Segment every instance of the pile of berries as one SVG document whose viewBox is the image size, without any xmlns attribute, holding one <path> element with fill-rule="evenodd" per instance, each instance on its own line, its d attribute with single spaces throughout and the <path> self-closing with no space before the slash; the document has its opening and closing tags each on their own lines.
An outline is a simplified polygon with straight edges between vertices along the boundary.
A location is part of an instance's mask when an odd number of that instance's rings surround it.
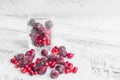
<svg viewBox="0 0 120 80">
<path fill-rule="evenodd" d="M 32 41 L 32 44 L 37 47 L 48 46 L 51 44 L 51 29 L 53 25 L 53 22 L 50 20 L 47 21 L 43 24 L 39 22 L 37 22 L 33 19 L 31 19 L 28 24 L 28 25 L 32 26 L 32 28 L 30 32 L 30 36 Z"/>
<path fill-rule="evenodd" d="M 49 66 L 52 69 L 50 75 L 50 77 L 54 79 L 58 77 L 61 74 L 66 73 L 64 74 L 72 73 L 76 73 L 78 69 L 75 65 L 74 67 L 73 64 L 71 62 L 67 61 L 65 61 L 65 57 L 66 58 L 70 59 L 73 58 L 74 54 L 73 53 L 69 53 L 67 52 L 65 47 L 63 46 L 58 46 L 60 47 L 54 46 L 52 49 L 50 54 L 48 54 L 48 51 L 44 49 L 39 53 L 43 56 L 40 58 L 41 57 L 37 58 L 36 59 L 33 63 L 33 59 L 35 56 L 35 51 L 36 50 L 32 49 L 28 51 L 24 54 L 23 53 L 15 55 L 10 61 L 14 64 L 16 68 L 20 68 L 22 73 L 26 73 L 28 72 L 32 77 L 32 75 L 36 75 L 37 74 L 42 75 L 46 73 Z"/>
</svg>

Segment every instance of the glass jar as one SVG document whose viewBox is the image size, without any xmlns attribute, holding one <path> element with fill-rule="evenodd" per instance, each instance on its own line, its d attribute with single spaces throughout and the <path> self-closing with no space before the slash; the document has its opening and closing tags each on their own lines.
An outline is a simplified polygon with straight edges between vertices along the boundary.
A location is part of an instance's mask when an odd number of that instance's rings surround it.
<svg viewBox="0 0 120 80">
<path fill-rule="evenodd" d="M 51 18 L 46 17 L 48 18 L 43 17 L 45 18 L 33 17 L 31 17 L 28 22 L 28 27 L 29 41 L 29 49 L 36 49 L 34 50 L 39 51 L 43 49 L 50 50 L 53 42 L 53 19 Z"/>
</svg>

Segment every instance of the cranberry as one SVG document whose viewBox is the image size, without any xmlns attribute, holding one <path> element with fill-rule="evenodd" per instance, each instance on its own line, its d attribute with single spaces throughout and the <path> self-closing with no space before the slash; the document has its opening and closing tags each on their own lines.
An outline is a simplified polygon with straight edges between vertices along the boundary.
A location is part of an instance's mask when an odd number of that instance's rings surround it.
<svg viewBox="0 0 120 80">
<path fill-rule="evenodd" d="M 79 70 L 78 69 L 77 67 L 74 67 L 72 72 L 75 73 Z"/>
<path fill-rule="evenodd" d="M 38 74 L 38 72 L 36 71 L 34 71 L 34 75 Z"/>
<path fill-rule="evenodd" d="M 15 61 L 15 59 L 13 58 L 9 61 L 12 63 L 16 62 Z"/>
<path fill-rule="evenodd" d="M 18 64 L 21 69 L 24 65 L 23 63 L 24 61 L 25 60 L 20 60 L 18 63 Z"/>
<path fill-rule="evenodd" d="M 68 68 L 69 61 L 65 61 L 67 62 L 63 62 L 65 63 L 63 64 L 65 68 Z"/>
<path fill-rule="evenodd" d="M 47 70 L 47 66 L 39 66 L 38 70 L 38 74 L 41 75 L 45 74 Z"/>
<path fill-rule="evenodd" d="M 40 58 L 37 58 L 35 62 L 37 65 L 40 61 Z"/>
<path fill-rule="evenodd" d="M 52 61 L 54 62 L 51 62 L 50 66 L 49 64 L 50 68 L 54 68 L 56 64 L 56 61 Z"/>
<path fill-rule="evenodd" d="M 65 74 L 68 74 L 70 71 L 68 68 L 65 68 Z"/>
<path fill-rule="evenodd" d="M 50 19 L 49 21 L 45 22 L 45 26 L 47 29 L 51 29 L 52 25 L 53 27 L 53 23 Z"/>
<path fill-rule="evenodd" d="M 24 62 L 25 61 L 29 63 L 33 61 L 33 57 L 31 56 L 25 56 L 24 58 Z"/>
<path fill-rule="evenodd" d="M 31 51 L 27 51 L 25 54 L 25 56 L 29 56 L 34 58 L 35 56 L 34 50 L 29 50 Z"/>
<path fill-rule="evenodd" d="M 23 59 L 24 58 L 24 54 L 22 53 L 20 54 L 18 54 L 13 57 L 18 61 Z"/>
<path fill-rule="evenodd" d="M 59 51 L 59 55 L 63 57 L 66 57 L 67 53 L 67 51 Z"/>
<path fill-rule="evenodd" d="M 18 64 L 18 61 L 16 60 L 15 59 L 14 64 Z"/>
<path fill-rule="evenodd" d="M 72 57 L 73 59 L 74 54 L 72 53 L 67 53 L 67 58 L 71 59 Z"/>
<path fill-rule="evenodd" d="M 36 23 L 34 19 L 30 19 L 30 22 L 29 20 L 28 25 L 33 26 L 34 26 L 35 22 Z"/>
<path fill-rule="evenodd" d="M 72 63 L 68 63 L 68 68 L 71 69 L 73 68 L 73 64 Z"/>
<path fill-rule="evenodd" d="M 61 56 L 60 56 L 56 58 L 56 62 L 59 64 L 63 64 L 64 62 L 64 58 Z"/>
<path fill-rule="evenodd" d="M 23 66 L 28 70 L 29 66 L 27 65 Z"/>
<path fill-rule="evenodd" d="M 53 54 L 58 54 L 59 52 L 59 50 L 57 46 L 54 46 L 51 51 Z"/>
<path fill-rule="evenodd" d="M 33 53 L 36 51 L 33 49 L 31 49 L 30 52 Z"/>
<path fill-rule="evenodd" d="M 50 74 L 51 78 L 55 79 L 56 78 L 59 76 L 59 72 L 56 70 L 52 70 Z"/>
<path fill-rule="evenodd" d="M 17 64 L 15 64 L 15 68 L 19 68 L 19 65 Z"/>
<path fill-rule="evenodd" d="M 58 74 L 62 74 L 63 73 L 65 69 L 63 65 L 58 65 L 54 68 L 60 73 Z"/>
<path fill-rule="evenodd" d="M 31 69 L 31 71 L 29 71 L 29 73 L 32 77 L 34 74 L 34 73 Z"/>
<path fill-rule="evenodd" d="M 28 71 L 24 68 L 22 68 L 21 71 L 22 73 L 26 73 Z"/>
<path fill-rule="evenodd" d="M 38 62 L 38 66 L 45 66 L 47 62 L 47 58 L 41 58 L 39 64 Z"/>
<path fill-rule="evenodd" d="M 66 51 L 66 50 L 65 46 L 59 46 L 59 50 L 62 51 Z"/>
<path fill-rule="evenodd" d="M 55 54 L 52 54 L 48 55 L 48 61 L 55 61 L 57 57 Z"/>
<path fill-rule="evenodd" d="M 48 56 L 48 51 L 44 49 L 41 51 L 41 55 L 44 56 Z"/>
<path fill-rule="evenodd" d="M 32 62 L 32 63 L 29 64 L 30 67 L 33 68 L 31 67 L 36 67 L 36 64 Z"/>
</svg>

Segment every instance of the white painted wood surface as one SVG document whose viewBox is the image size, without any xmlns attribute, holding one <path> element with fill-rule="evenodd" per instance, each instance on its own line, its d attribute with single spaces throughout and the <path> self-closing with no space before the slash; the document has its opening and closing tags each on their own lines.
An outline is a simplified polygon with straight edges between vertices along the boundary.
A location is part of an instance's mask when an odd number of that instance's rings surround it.
<svg viewBox="0 0 120 80">
<path fill-rule="evenodd" d="M 63 44 L 64 45 L 71 51 L 72 50 L 76 55 L 75 59 L 71 61 L 78 66 L 79 70 L 78 74 L 73 76 L 72 74 L 65 76 L 63 75 L 58 78 L 58 80 L 63 80 L 63 78 L 66 80 L 120 80 L 120 74 L 119 76 L 120 70 L 120 54 L 119 56 L 120 50 L 120 37 L 119 39 L 120 33 L 120 9 L 119 0 L 76 0 L 75 2 L 76 6 L 71 3 L 70 0 L 62 1 L 63 0 L 58 0 L 58 2 L 55 2 L 57 0 L 53 0 L 54 2 L 55 3 L 51 3 L 50 0 L 44 0 L 45 5 L 43 4 L 35 6 L 30 7 L 32 2 L 34 4 L 39 4 L 38 1 L 44 2 L 43 1 L 43 0 L 23 0 L 19 1 L 9 0 L 1 0 L 0 3 L 0 46 L 0 80 L 24 80 L 23 77 L 26 79 L 31 80 L 31 77 L 26 77 L 29 75 L 22 75 L 19 71 L 18 69 L 17 72 L 9 62 L 9 58 L 11 57 L 18 52 L 22 52 L 26 50 L 28 48 L 27 39 L 27 19 L 24 15 L 28 14 L 28 9 L 30 14 L 36 13 L 42 16 L 53 16 L 54 14 L 55 20 L 55 43 L 53 44 L 59 45 Z M 44 77 L 35 77 L 36 79 L 41 78 L 43 80 L 50 80 L 50 79 L 47 74 Z M 19 75 L 23 76 L 21 77 L 20 76 L 15 76 L 10 73 L 6 72 L 11 70 L 10 71 L 12 70 L 18 75 Z M 9 68 L 6 66 L 11 65 Z M 69 4 L 65 3 L 69 1 Z M 54 10 L 50 11 L 54 8 Z M 39 8 L 36 7 L 41 7 Z M 44 10 L 46 9 L 47 11 Z"/>
</svg>

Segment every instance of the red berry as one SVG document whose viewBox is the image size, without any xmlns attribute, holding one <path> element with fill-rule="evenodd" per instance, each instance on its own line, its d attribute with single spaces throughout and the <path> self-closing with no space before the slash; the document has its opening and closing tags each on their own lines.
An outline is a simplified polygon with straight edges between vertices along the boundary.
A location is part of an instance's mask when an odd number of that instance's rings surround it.
<svg viewBox="0 0 120 80">
<path fill-rule="evenodd" d="M 19 65 L 17 64 L 16 63 L 15 68 L 19 68 Z"/>
<path fill-rule="evenodd" d="M 29 66 L 27 65 L 23 66 L 28 70 Z"/>
<path fill-rule="evenodd" d="M 36 67 L 36 64 L 32 62 L 32 64 L 31 62 L 29 66 L 32 68 L 32 67 Z"/>
<path fill-rule="evenodd" d="M 34 75 L 34 72 L 32 70 L 28 73 L 32 76 Z"/>
<path fill-rule="evenodd" d="M 31 72 L 32 68 L 31 70 L 31 67 L 28 67 L 27 70 L 29 72 Z"/>
<path fill-rule="evenodd" d="M 22 73 L 26 73 L 28 71 L 24 68 L 22 68 L 21 71 Z"/>
<path fill-rule="evenodd" d="M 59 76 L 59 72 L 56 70 L 52 70 L 50 74 L 50 77 L 54 79 L 58 77 Z"/>
<path fill-rule="evenodd" d="M 40 61 L 40 58 L 37 58 L 35 62 L 37 65 Z"/>
<path fill-rule="evenodd" d="M 67 53 L 67 58 L 71 59 L 72 57 L 73 59 L 74 54 L 72 53 Z"/>
<path fill-rule="evenodd" d="M 57 46 L 54 46 L 51 51 L 53 54 L 58 54 L 59 52 L 59 50 Z"/>
<path fill-rule="evenodd" d="M 54 68 L 56 64 L 56 61 L 54 61 L 50 64 L 50 68 Z"/>
<path fill-rule="evenodd" d="M 31 49 L 30 52 L 33 53 L 36 51 L 33 49 Z"/>
<path fill-rule="evenodd" d="M 45 49 L 44 48 L 41 52 L 42 57 L 43 56 L 46 56 L 47 58 L 48 54 L 48 51 Z"/>
<path fill-rule="evenodd" d="M 34 75 L 38 74 L 37 71 L 34 71 Z"/>
<path fill-rule="evenodd" d="M 18 61 L 16 60 L 15 59 L 14 64 L 18 64 Z"/>
<path fill-rule="evenodd" d="M 16 62 L 15 61 L 15 59 L 13 58 L 9 61 L 12 63 Z"/>
<path fill-rule="evenodd" d="M 72 71 L 74 73 L 76 73 L 78 70 L 77 66 L 76 68 L 75 66 Z"/>
<path fill-rule="evenodd" d="M 72 63 L 68 63 L 68 68 L 71 69 L 73 68 L 73 64 Z"/>
<path fill-rule="evenodd" d="M 65 74 L 68 74 L 70 71 L 68 68 L 65 68 Z"/>
</svg>

